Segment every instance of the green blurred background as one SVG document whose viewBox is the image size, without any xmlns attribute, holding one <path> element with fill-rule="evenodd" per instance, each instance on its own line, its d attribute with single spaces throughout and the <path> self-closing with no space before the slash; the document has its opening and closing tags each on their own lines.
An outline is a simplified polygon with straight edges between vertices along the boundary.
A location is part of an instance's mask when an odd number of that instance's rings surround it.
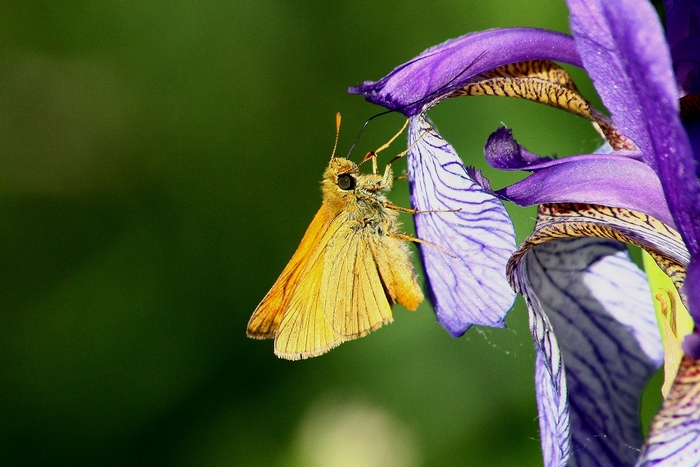
<svg viewBox="0 0 700 467">
<path fill-rule="evenodd" d="M 326 466 L 541 465 L 533 382 L 534 354 L 521 301 L 511 313 L 506 330 L 475 329 L 455 340 L 439 327 L 427 302 L 414 314 L 397 306 L 394 324 L 309 361 L 287 362 L 274 357 L 271 342 L 245 338 L 248 317 L 291 256 L 320 203 L 319 181 L 333 144 L 335 112 L 344 114 L 339 153 L 345 153 L 363 121 L 380 109 L 345 93 L 348 86 L 379 77 L 431 45 L 471 31 L 504 26 L 533 26 L 568 31 L 564 1 L 526 0 L 492 2 L 440 0 L 341 1 L 123 1 L 0 2 L 0 465 Z M 600 140 L 584 121 L 535 104 L 495 98 L 464 98 L 445 103 L 430 115 L 468 163 L 484 169 L 482 147 L 488 135 L 504 122 L 533 151 L 566 155 L 593 149 Z M 373 121 L 360 142 L 358 154 L 376 148 L 402 125 L 402 117 L 393 114 Z M 533 211 L 510 208 L 522 239 L 532 224 Z M 398 182 L 391 200 L 408 206 L 406 182 Z M 497 188 L 510 179 L 496 179 Z"/>
</svg>

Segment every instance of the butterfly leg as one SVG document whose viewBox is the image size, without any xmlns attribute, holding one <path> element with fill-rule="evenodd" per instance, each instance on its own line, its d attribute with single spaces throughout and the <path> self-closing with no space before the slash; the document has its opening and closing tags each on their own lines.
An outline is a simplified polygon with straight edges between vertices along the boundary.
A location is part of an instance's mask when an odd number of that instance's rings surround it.
<svg viewBox="0 0 700 467">
<path fill-rule="evenodd" d="M 392 179 L 391 166 L 395 161 L 407 155 L 407 154 L 423 137 L 427 135 L 430 130 L 426 129 L 421 135 L 421 136 L 414 141 L 407 149 L 398 154 L 389 161 L 386 165 L 384 175 L 384 183 L 390 186 L 390 179 Z"/>
<path fill-rule="evenodd" d="M 442 247 L 438 245 L 431 242 L 407 235 L 398 233 L 392 233 L 387 236 L 401 240 L 413 242 L 415 243 L 419 243 L 433 247 L 441 251 L 449 256 L 453 258 L 458 258 L 456 256 Z"/>
<path fill-rule="evenodd" d="M 386 201 L 382 203 L 384 207 L 400 212 L 403 212 L 413 214 L 431 213 L 448 212 L 459 212 L 462 208 L 452 209 L 447 209 L 425 210 L 417 210 L 412 208 L 408 208 L 396 205 L 392 203 Z"/>
<path fill-rule="evenodd" d="M 377 159 L 377 154 L 387 148 L 403 133 L 407 126 L 409 122 L 408 118 L 401 129 L 386 143 L 376 150 L 368 152 L 365 156 L 361 163 L 363 163 L 368 160 L 372 159 L 373 174 L 378 174 Z"/>
</svg>

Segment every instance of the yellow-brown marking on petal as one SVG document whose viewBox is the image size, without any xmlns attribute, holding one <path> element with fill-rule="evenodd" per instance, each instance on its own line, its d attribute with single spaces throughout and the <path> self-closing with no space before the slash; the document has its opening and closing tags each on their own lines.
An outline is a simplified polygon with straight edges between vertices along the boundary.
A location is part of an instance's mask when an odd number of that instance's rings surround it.
<svg viewBox="0 0 700 467">
<path fill-rule="evenodd" d="M 688 252 L 679 233 L 670 227 L 654 218 L 640 212 L 619 208 L 588 204 L 572 203 L 540 204 L 535 231 L 523 243 L 510 259 L 507 268 L 507 274 L 513 284 L 514 268 L 527 251 L 538 244 L 562 238 L 593 237 L 616 240 L 638 246 L 646 250 L 663 271 L 670 277 L 676 287 L 680 292 L 685 276 L 686 264 Z M 680 294 L 681 300 L 686 303 L 684 295 Z"/>
</svg>

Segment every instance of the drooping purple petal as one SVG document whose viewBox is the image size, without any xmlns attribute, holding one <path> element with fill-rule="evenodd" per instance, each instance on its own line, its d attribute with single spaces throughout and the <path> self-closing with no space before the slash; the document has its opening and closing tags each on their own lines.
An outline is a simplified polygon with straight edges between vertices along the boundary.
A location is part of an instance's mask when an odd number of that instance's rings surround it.
<svg viewBox="0 0 700 467">
<path fill-rule="evenodd" d="M 637 0 L 568 0 L 571 13 L 571 27 L 575 37 L 578 50 L 601 98 L 610 111 L 619 130 L 634 141 L 643 153 L 644 159 L 657 173 L 661 181 L 669 208 L 678 229 L 693 255 L 700 253 L 700 188 L 696 176 L 694 156 L 686 133 L 679 119 L 678 91 L 676 87 L 669 50 L 658 18 L 650 3 Z"/>
<path fill-rule="evenodd" d="M 614 154 L 596 154 L 572 156 L 554 160 L 543 158 L 538 163 L 531 153 L 524 157 L 516 154 L 524 150 L 513 138 L 509 130 L 501 128 L 489 138 L 485 150 L 487 161 L 491 162 L 497 160 L 500 165 L 507 164 L 509 170 L 526 170 L 535 172 L 523 180 L 496 192 L 499 196 L 523 206 L 545 203 L 559 203 L 570 202 L 620 207 L 646 213 L 673 227 L 673 220 L 668 209 L 660 182 L 653 170 L 649 166 L 633 157 Z M 514 154 L 503 154 L 511 150 Z"/>
<path fill-rule="evenodd" d="M 499 196 L 524 206 L 545 203 L 558 203 L 571 202 L 621 207 L 646 213 L 671 226 L 674 224 L 665 202 L 659 181 L 651 169 L 644 164 L 633 160 L 611 156 L 603 156 L 599 158 L 581 158 L 566 164 L 559 164 L 537 171 L 525 179 L 496 192 Z"/>
<path fill-rule="evenodd" d="M 542 369 L 538 369 L 537 387 L 541 435 L 546 466 L 565 466 L 568 438 L 567 409 L 570 422 L 571 454 L 577 465 L 624 466 L 634 464 L 642 443 L 638 412 L 641 394 L 649 377 L 663 361 L 663 352 L 646 276 L 629 258 L 626 248 L 621 243 L 591 238 L 578 238 L 546 242 L 528 251 L 516 267 L 514 280 L 516 288 L 524 295 L 530 315 L 530 325 Z M 568 386 L 568 406 L 561 404 L 562 391 Z M 565 369 L 566 385 L 562 379 L 562 358 Z"/>
<path fill-rule="evenodd" d="M 446 95 L 461 87 L 474 76 L 506 64 L 533 59 L 559 61 L 579 66 L 581 63 L 571 37 L 561 33 L 546 30 L 530 28 L 511 28 L 509 29 L 496 29 L 465 35 L 431 48 L 404 64 L 396 68 L 385 77 L 376 82 L 368 82 L 349 89 L 350 94 L 363 94 L 368 101 L 402 113 L 408 116 L 414 116 L 427 109 Z"/>
<path fill-rule="evenodd" d="M 438 321 L 454 337 L 460 336 L 473 324 L 503 327 L 505 316 L 516 297 L 505 277 L 505 266 L 510 256 L 515 250 L 515 237 L 512 223 L 501 201 L 485 191 L 469 177 L 463 164 L 453 149 L 432 127 L 423 116 L 412 117 L 409 129 L 409 145 L 418 140 L 408 153 L 409 179 L 413 207 L 419 210 L 440 210 L 459 209 L 455 212 L 422 213 L 414 216 L 417 236 L 423 240 L 431 242 L 448 251 L 453 257 L 433 246 L 419 245 L 431 297 Z"/>
</svg>

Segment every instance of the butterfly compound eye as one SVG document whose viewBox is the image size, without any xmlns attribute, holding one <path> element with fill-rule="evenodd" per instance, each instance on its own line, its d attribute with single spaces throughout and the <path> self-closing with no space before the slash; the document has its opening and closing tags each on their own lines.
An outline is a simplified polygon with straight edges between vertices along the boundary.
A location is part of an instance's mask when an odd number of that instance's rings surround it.
<svg viewBox="0 0 700 467">
<path fill-rule="evenodd" d="M 355 179 L 350 175 L 346 174 L 342 174 L 338 176 L 337 182 L 337 186 L 343 190 L 351 190 L 355 188 Z"/>
</svg>

